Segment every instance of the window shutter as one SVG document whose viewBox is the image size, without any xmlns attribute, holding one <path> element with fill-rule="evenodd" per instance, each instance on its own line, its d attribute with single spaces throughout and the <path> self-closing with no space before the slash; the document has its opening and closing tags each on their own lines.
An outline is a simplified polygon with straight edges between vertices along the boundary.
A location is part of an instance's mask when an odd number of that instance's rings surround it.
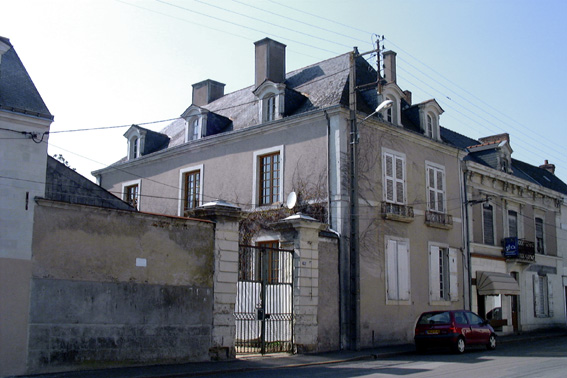
<svg viewBox="0 0 567 378">
<path fill-rule="evenodd" d="M 547 280 L 548 298 L 548 315 L 549 317 L 553 317 L 554 316 L 553 305 L 553 293 L 552 280 L 549 279 L 549 276 L 547 276 Z"/>
<path fill-rule="evenodd" d="M 432 246 L 429 252 L 430 268 L 429 274 L 430 294 L 430 301 L 440 301 L 440 280 L 439 276 L 440 272 L 439 267 L 439 247 L 436 246 Z"/>
<path fill-rule="evenodd" d="M 443 213 L 444 211 L 444 204 L 445 200 L 444 195 L 444 184 L 443 186 L 444 178 L 444 172 L 440 170 L 437 170 L 437 186 L 436 186 L 438 190 L 437 197 L 437 209 L 438 211 Z"/>
<path fill-rule="evenodd" d="M 393 300 L 398 299 L 398 287 L 397 283 L 398 279 L 397 274 L 398 270 L 397 253 L 397 242 L 393 240 L 388 240 L 387 245 L 386 256 L 387 262 L 387 295 L 388 299 Z"/>
<path fill-rule="evenodd" d="M 402 204 L 405 203 L 404 188 L 405 184 L 404 169 L 404 160 L 401 158 L 396 156 L 395 159 L 396 167 L 395 165 L 396 171 L 396 197 L 395 202 Z"/>
<path fill-rule="evenodd" d="M 484 204 L 483 207 L 483 231 L 484 243 L 490 245 L 494 245 L 493 210 L 492 205 Z"/>
<path fill-rule="evenodd" d="M 389 154 L 384 154 L 384 179 L 385 183 L 384 188 L 384 196 L 387 201 L 394 202 L 394 168 L 393 155 Z"/>
<path fill-rule="evenodd" d="M 399 300 L 406 300 L 406 301 L 410 299 L 410 278 L 409 251 L 407 242 L 398 242 L 398 282 Z"/>
<path fill-rule="evenodd" d="M 458 254 L 456 249 L 450 247 L 449 252 L 449 258 L 450 280 L 450 301 L 458 301 L 458 273 L 457 264 Z"/>
<path fill-rule="evenodd" d="M 534 315 L 537 319 L 537 317 L 541 317 L 542 315 L 540 307 L 542 304 L 541 302 L 539 282 L 540 281 L 539 277 L 536 273 L 533 277 L 534 302 Z"/>
</svg>

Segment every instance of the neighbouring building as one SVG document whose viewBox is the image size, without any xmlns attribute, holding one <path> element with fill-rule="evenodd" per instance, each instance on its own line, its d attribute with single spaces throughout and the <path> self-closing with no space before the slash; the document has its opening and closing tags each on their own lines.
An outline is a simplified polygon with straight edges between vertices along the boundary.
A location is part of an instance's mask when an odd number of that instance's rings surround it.
<svg viewBox="0 0 567 378">
<path fill-rule="evenodd" d="M 564 207 L 567 185 L 554 174 L 555 166 L 547 163 L 538 167 L 512 158 L 511 140 L 509 134 L 501 134 L 475 140 L 445 129 L 444 137 L 447 141 L 468 151 L 464 164 L 468 226 L 468 239 L 467 248 L 470 254 L 471 290 L 472 308 L 482 316 L 490 319 L 497 330 L 506 333 L 531 330 L 539 328 L 565 325 L 564 262 L 566 251 L 564 238 L 565 220 Z"/>
<path fill-rule="evenodd" d="M 33 198 L 44 196 L 45 186 L 48 132 L 53 118 L 23 65 L 9 39 L 0 37 L 0 222 L 0 320 L 0 375 L 19 373 L 26 362 L 30 281 L 32 268 L 32 235 L 36 205 Z"/>
<path fill-rule="evenodd" d="M 110 191 L 122 193 L 124 199 L 142 211 L 181 216 L 190 214 L 202 204 L 212 200 L 221 200 L 240 206 L 249 220 L 241 231 L 241 240 L 244 244 L 282 246 L 286 241 L 269 224 L 284 217 L 281 208 L 291 192 L 297 193 L 298 202 L 294 210 L 318 219 L 340 238 L 340 253 L 335 267 L 340 275 L 340 289 L 335 301 L 341 306 L 336 319 L 340 332 L 340 348 L 355 348 L 411 341 L 415 319 L 424 310 L 463 307 L 468 302 L 466 286 L 466 254 L 464 250 L 461 161 L 467 152 L 443 141 L 439 118 L 444 111 L 435 100 L 413 104 L 410 91 L 404 91 L 397 85 L 395 52 L 384 52 L 385 75 L 381 76 L 358 52 L 344 54 L 286 74 L 285 45 L 267 38 L 255 43 L 255 76 L 253 85 L 231 93 L 224 94 L 224 84 L 209 79 L 193 85 L 192 103 L 177 120 L 158 133 L 134 125 L 124 134 L 128 148 L 127 157 L 109 167 L 93 172 L 101 186 Z M 357 120 L 357 174 L 352 176 L 350 131 L 353 126 L 354 116 Z M 326 276 L 303 277 L 321 292 Z M 377 105 L 391 99 L 392 107 L 374 115 Z M 296 265 L 295 275 L 299 277 L 311 266 Z M 351 183 L 356 183 L 357 195 L 352 202 Z M 306 350 L 329 348 L 315 345 Z M 321 305 L 315 301 L 314 312 Z"/>
</svg>

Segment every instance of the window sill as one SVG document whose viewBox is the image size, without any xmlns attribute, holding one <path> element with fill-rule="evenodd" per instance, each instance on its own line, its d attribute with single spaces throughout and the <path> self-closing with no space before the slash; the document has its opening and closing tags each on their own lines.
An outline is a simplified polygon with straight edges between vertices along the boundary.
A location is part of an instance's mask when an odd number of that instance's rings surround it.
<svg viewBox="0 0 567 378">
<path fill-rule="evenodd" d="M 386 299 L 386 305 L 412 305 L 412 304 L 411 300 L 398 300 Z"/>
</svg>

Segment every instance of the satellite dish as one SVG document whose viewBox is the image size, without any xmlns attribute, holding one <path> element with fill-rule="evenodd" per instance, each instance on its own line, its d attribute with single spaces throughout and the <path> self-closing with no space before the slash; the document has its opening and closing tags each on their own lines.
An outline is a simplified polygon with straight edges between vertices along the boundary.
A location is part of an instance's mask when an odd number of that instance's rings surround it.
<svg viewBox="0 0 567 378">
<path fill-rule="evenodd" d="M 289 209 L 293 209 L 295 206 L 297 201 L 297 197 L 296 193 L 292 191 L 288 196 L 286 202 L 286 207 Z"/>
</svg>

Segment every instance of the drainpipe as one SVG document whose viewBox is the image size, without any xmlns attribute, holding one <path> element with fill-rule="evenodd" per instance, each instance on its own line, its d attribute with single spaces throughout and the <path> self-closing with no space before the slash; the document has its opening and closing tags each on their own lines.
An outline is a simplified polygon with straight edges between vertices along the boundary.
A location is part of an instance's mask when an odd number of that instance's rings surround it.
<svg viewBox="0 0 567 378">
<path fill-rule="evenodd" d="M 330 154 L 331 146 L 331 140 L 330 135 L 331 131 L 330 118 L 326 110 L 324 110 L 324 114 L 326 119 L 327 125 L 327 147 L 326 145 L 327 151 L 326 150 L 327 158 L 327 189 L 328 201 L 327 199 L 328 213 L 327 220 L 330 228 L 333 228 L 332 221 L 332 214 L 331 207 L 332 203 L 331 194 L 332 196 L 331 187 L 331 158 Z"/>
<path fill-rule="evenodd" d="M 465 220 L 464 224 L 465 230 L 465 236 L 466 254 L 465 258 L 467 265 L 467 274 L 468 278 L 467 282 L 468 290 L 468 310 L 472 311 L 472 277 L 471 279 L 472 271 L 471 263 L 470 246 L 470 242 L 469 219 L 469 204 L 467 192 L 467 180 L 466 176 L 467 172 L 465 168 L 462 175 L 463 179 L 464 200 L 463 204 L 465 208 Z M 464 290 L 463 293 L 464 296 Z"/>
</svg>

